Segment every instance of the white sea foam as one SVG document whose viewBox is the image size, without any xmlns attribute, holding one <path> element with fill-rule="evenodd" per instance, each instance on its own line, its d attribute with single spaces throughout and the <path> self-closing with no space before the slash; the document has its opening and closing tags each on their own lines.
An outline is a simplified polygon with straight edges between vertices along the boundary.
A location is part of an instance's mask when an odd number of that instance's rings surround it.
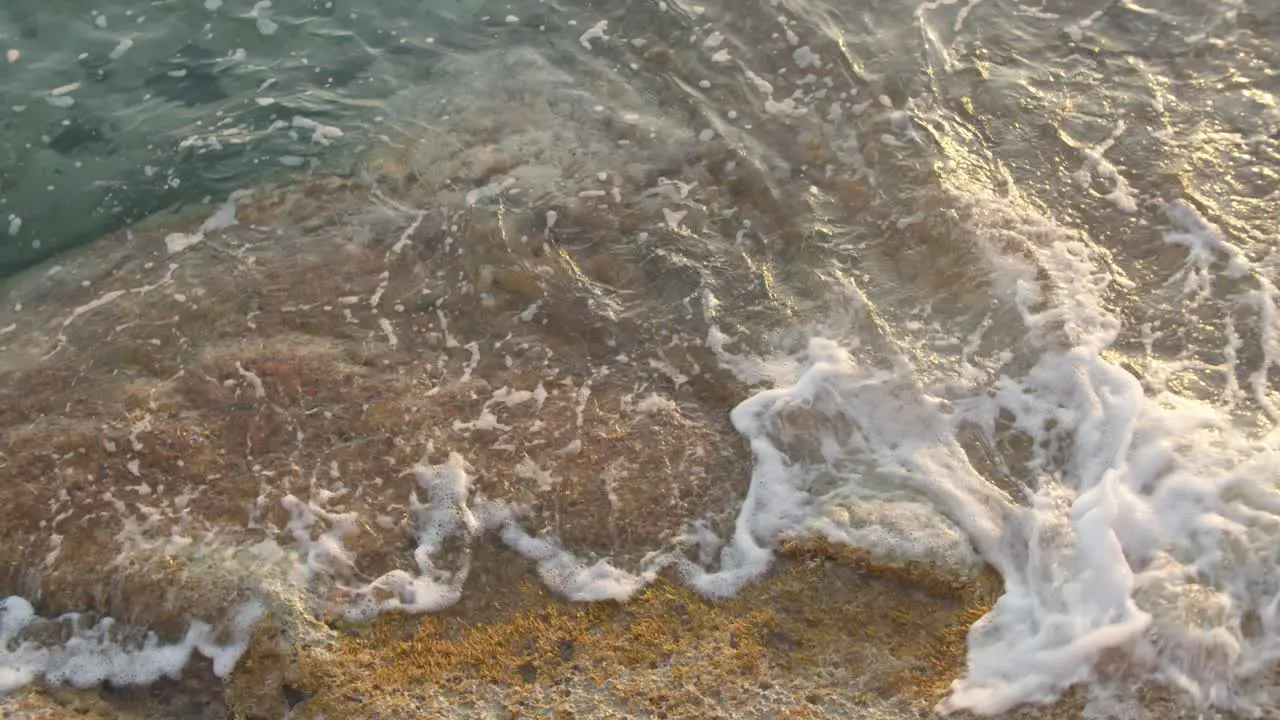
<svg viewBox="0 0 1280 720">
<path fill-rule="evenodd" d="M 1268 654 L 1275 652 L 1275 573 L 1264 570 L 1277 554 L 1266 538 L 1275 528 L 1276 443 L 1244 437 L 1228 416 L 1210 407 L 1169 394 L 1146 398 L 1137 380 L 1088 349 L 1046 355 L 1020 384 L 1005 379 L 995 401 L 1044 448 L 1032 465 L 1045 474 L 1031 510 L 1006 527 L 1005 550 L 987 556 L 1005 576 L 1007 593 L 972 634 L 969 672 L 942 707 L 995 713 L 1021 702 L 1049 697 L 1067 684 L 1093 678 L 1093 664 L 1107 649 L 1118 649 L 1150 663 L 1157 672 L 1176 677 L 1202 700 L 1233 702 L 1232 686 L 1247 667 L 1239 619 L 1244 612 L 1257 612 L 1268 630 L 1258 641 Z M 1057 469 L 1049 455 L 1057 448 L 1067 460 Z M 1215 617 L 1212 608 L 1223 603 L 1232 611 Z"/>
<path fill-rule="evenodd" d="M 866 548 L 886 561 L 924 560 L 948 572 L 970 573 L 980 557 L 1003 575 L 1007 592 L 971 633 L 969 668 L 939 710 L 998 714 L 1024 702 L 1050 701 L 1072 684 L 1105 681 L 1095 670 L 1102 656 L 1120 654 L 1138 668 L 1169 680 L 1203 703 L 1255 710 L 1270 696 L 1240 691 L 1253 674 L 1280 656 L 1280 556 L 1273 539 L 1280 526 L 1280 436 L 1249 433 L 1227 410 L 1162 389 L 1148 395 L 1139 379 L 1104 358 L 1123 328 L 1101 300 L 1108 281 L 1079 239 L 1033 218 L 1015 218 L 994 210 L 991 221 L 1020 222 L 1027 237 L 1055 238 L 1032 252 L 1046 282 L 1006 263 L 992 267 L 1013 290 L 1036 356 L 1028 370 L 1001 369 L 993 384 L 947 385 L 943 396 L 927 393 L 903 357 L 889 370 L 872 368 L 832 340 L 816 338 L 791 363 L 756 360 L 724 350 L 730 340 L 713 326 L 709 344 L 727 369 L 754 383 L 774 377 L 777 384 L 735 407 L 732 423 L 749 442 L 755 458 L 751 487 L 714 571 L 680 560 L 685 579 L 710 597 L 731 596 L 766 570 L 780 538 L 812 534 Z M 997 418 L 1005 418 L 1033 449 L 1025 467 L 1025 491 L 1003 490 L 976 470 L 959 439 L 962 427 L 979 428 L 989 444 L 998 434 Z M 1211 249 L 1237 275 L 1243 261 L 1202 218 L 1175 204 L 1169 214 L 1184 229 L 1169 239 L 1192 249 L 1192 264 L 1203 266 Z M 1273 314 L 1262 312 L 1260 330 L 1266 333 Z M 1245 616 L 1258 628 L 1244 633 Z"/>
<path fill-rule="evenodd" d="M 1077 173 L 1077 181 L 1086 186 L 1094 176 L 1110 181 L 1113 186 L 1111 190 L 1102 196 L 1123 212 L 1132 213 L 1136 212 L 1138 205 L 1138 196 L 1118 167 L 1105 158 L 1105 153 L 1112 148 L 1128 127 L 1122 119 L 1116 125 L 1111 135 L 1096 146 L 1079 148 L 1086 161 Z"/>
<path fill-rule="evenodd" d="M 206 233 L 227 228 L 236 225 L 236 205 L 238 201 L 250 195 L 252 191 L 238 190 L 230 194 L 226 201 L 209 217 L 202 223 L 197 231 L 193 233 L 169 233 L 164 240 L 168 254 L 172 255 L 180 253 L 202 242 L 205 238 Z"/>
<path fill-rule="evenodd" d="M 166 251 L 170 254 L 177 254 L 203 241 L 204 237 L 201 233 L 170 233 L 165 238 Z"/>
<path fill-rule="evenodd" d="M 108 55 L 109 58 L 113 60 L 118 60 L 122 57 L 133 47 L 134 43 L 132 39 L 124 38 L 112 49 Z"/>
<path fill-rule="evenodd" d="M 470 544 L 487 532 L 496 531 L 503 543 L 536 566 L 538 574 L 551 589 L 573 601 L 625 600 L 655 577 L 656 569 L 637 575 L 619 569 L 603 559 L 588 564 L 550 538 L 534 537 L 520 525 L 513 508 L 501 501 L 473 495 L 469 464 L 461 455 L 451 452 L 443 464 L 422 464 L 414 469 L 418 486 L 428 495 L 424 503 L 414 494 L 410 500 L 415 546 L 413 553 L 417 574 L 395 569 L 363 586 L 351 588 L 355 601 L 346 612 L 351 619 L 366 619 L 395 608 L 413 613 L 438 610 L 458 602 L 470 568 Z M 290 526 L 311 555 L 308 560 L 311 575 L 333 573 L 333 556 L 348 564 L 349 558 L 341 547 L 341 536 L 350 531 L 349 518 L 343 517 L 318 539 L 312 539 L 310 528 L 317 520 L 336 518 L 318 507 L 288 499 L 295 516 Z M 452 567 L 445 566 L 444 548 L 449 539 L 461 540 L 461 554 L 452 558 Z"/>
<path fill-rule="evenodd" d="M 292 119 L 291 127 L 312 130 L 312 142 L 327 146 L 331 144 L 334 139 L 343 137 L 344 133 L 340 128 L 323 124 L 309 118 L 297 116 Z"/>
<path fill-rule="evenodd" d="M 789 536 L 818 534 L 833 540 L 856 540 L 874 554 L 888 560 L 919 559 L 935 562 L 961 574 L 973 569 L 977 561 L 964 534 L 935 507 L 950 508 L 957 517 L 975 513 L 975 507 L 998 500 L 995 489 L 968 470 L 938 400 L 923 395 L 909 376 L 862 367 L 834 341 L 815 337 L 804 352 L 793 380 L 763 391 L 740 404 L 732 413 L 733 425 L 748 441 L 755 458 L 751 485 L 729 541 L 714 573 L 684 562 L 681 569 L 695 587 L 712 597 L 730 597 L 768 568 L 777 542 Z M 992 543 L 999 534 L 998 527 L 988 521 L 966 529 Z"/>
<path fill-rule="evenodd" d="M 261 35 L 271 35 L 275 33 L 278 28 L 278 24 L 272 20 L 269 16 L 272 6 L 271 0 L 258 0 L 246 16 L 247 17 L 255 20 L 256 27 Z M 209 8 L 213 11 L 217 8 Z"/>
<path fill-rule="evenodd" d="M 263 617 L 264 607 L 257 603 L 248 603 L 239 609 L 229 624 L 232 640 L 228 643 L 215 643 L 213 628 L 205 622 L 193 622 L 181 641 L 169 644 L 163 643 L 152 633 L 137 645 L 122 643 L 115 638 L 115 621 L 106 618 L 87 628 L 81 626 L 77 614 L 66 615 L 51 621 L 40 618 L 27 600 L 13 596 L 0 600 L 0 693 L 9 692 L 38 678 L 51 685 L 67 684 L 81 688 L 91 687 L 107 681 L 122 686 L 148 684 L 166 677 L 177 678 L 194 653 L 212 659 L 215 675 L 225 678 L 247 648 L 252 628 Z M 57 644 L 44 644 L 25 637 L 27 631 L 51 622 L 69 628 L 69 639 Z"/>
<path fill-rule="evenodd" d="M 607 40 L 609 39 L 605 32 L 608 26 L 608 20 L 601 20 L 594 25 L 582 34 L 579 39 L 580 44 L 587 50 L 592 50 L 592 40 Z"/>
</svg>

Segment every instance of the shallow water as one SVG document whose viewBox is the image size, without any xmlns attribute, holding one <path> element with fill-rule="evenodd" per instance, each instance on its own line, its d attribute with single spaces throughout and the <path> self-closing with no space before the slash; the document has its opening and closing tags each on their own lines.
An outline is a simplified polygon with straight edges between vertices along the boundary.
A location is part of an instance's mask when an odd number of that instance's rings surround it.
<svg viewBox="0 0 1280 720">
<path fill-rule="evenodd" d="M 153 681 L 198 652 L 234 664 L 252 623 L 290 607 L 360 621 L 392 610 L 435 612 L 459 602 L 486 572 L 476 547 L 501 543 L 569 600 L 627 599 L 664 573 L 709 598 L 730 598 L 766 575 L 786 540 L 852 545 L 887 567 L 919 562 L 949 582 L 970 582 L 985 565 L 1003 577 L 1004 595 L 970 631 L 966 670 L 937 709 L 997 714 L 1083 687 L 1092 717 L 1135 711 L 1134 686 L 1172 687 L 1187 707 L 1260 715 L 1274 704 L 1280 636 L 1280 464 L 1280 107 L 1280 8 L 1270 2 L 911 2 L 370 4 L 224 2 L 7 11 L 1 211 L 11 218 L 0 259 L 11 269 L 46 262 L 8 278 L 0 320 L 5 479 L 25 494 L 0 515 L 8 533 L 0 681 Z M 218 644 L 197 623 L 177 644 L 137 651 L 93 635 L 94 659 L 25 639 L 31 613 L 71 611 L 87 595 L 96 609 L 144 623 L 214 621 Z M 164 564 L 219 590 L 207 605 L 149 601 L 147 573 Z M 86 571 L 89 545 L 114 555 L 117 584 Z"/>
</svg>

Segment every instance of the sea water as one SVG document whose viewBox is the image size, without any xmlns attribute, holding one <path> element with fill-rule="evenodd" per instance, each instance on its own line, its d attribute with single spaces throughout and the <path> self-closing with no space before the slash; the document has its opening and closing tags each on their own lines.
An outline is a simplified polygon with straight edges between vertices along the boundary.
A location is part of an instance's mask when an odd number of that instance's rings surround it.
<svg viewBox="0 0 1280 720">
<path fill-rule="evenodd" d="M 341 292 L 239 306 L 245 337 L 267 343 L 273 315 L 314 313 L 406 368 L 437 368 L 421 392 L 422 425 L 401 423 L 395 442 L 420 459 L 350 479 L 336 459 L 285 480 L 260 447 L 245 450 L 258 492 L 243 528 L 198 523 L 202 500 L 139 463 L 175 380 L 215 366 L 197 339 L 155 339 L 154 352 L 182 359 L 120 431 L 121 481 L 99 501 L 50 496 L 48 524 L 31 531 L 45 565 L 23 568 L 12 589 L 31 595 L 70 553 L 58 517 L 95 517 L 124 556 L 233 557 L 262 576 L 225 622 L 234 636 L 215 643 L 201 617 L 178 644 L 112 645 L 110 624 L 82 628 L 53 650 L 22 638 L 37 617 L 31 601 L 10 596 L 0 616 L 0 690 L 30 682 L 153 682 L 203 652 L 228 672 L 269 595 L 324 599 L 326 611 L 358 621 L 392 610 L 434 612 L 465 594 L 474 544 L 497 541 L 525 559 L 547 585 L 572 601 L 625 600 L 666 571 L 709 598 L 730 598 L 768 572 L 781 541 L 802 537 L 858 547 L 885 563 L 916 561 L 961 578 L 991 565 L 1004 581 L 1004 595 L 970 631 L 967 669 L 938 710 L 996 714 L 1084 686 L 1099 717 L 1119 708 L 1103 667 L 1118 656 L 1199 706 L 1259 714 L 1277 702 L 1272 677 L 1280 648 L 1280 395 L 1280 77 L 1280 9 L 1265 1 L 1051 2 L 463 3 L 226 2 L 121 5 L 61 14 L 33 6 L 6 7 L 0 214 L 9 219 L 0 254 L 11 269 L 47 261 L 10 280 L 0 317 L 0 362 L 11 399 L 45 367 L 93 360 L 135 325 L 182 324 L 234 292 L 219 283 L 311 256 L 326 274 L 350 273 Z M 723 415 L 748 451 L 739 492 L 686 494 L 662 532 L 624 542 L 618 529 L 676 506 L 644 504 L 637 482 L 720 482 L 691 428 L 717 412 L 689 389 L 709 377 L 738 394 Z M 302 184 L 349 171 L 364 203 L 289 235 L 237 214 L 270 184 Z M 235 406 L 285 402 L 248 342 L 217 357 L 225 374 L 207 380 Z M 597 541 L 548 509 L 586 472 L 601 478 L 610 539 Z M 386 497 L 402 515 L 412 548 L 398 565 L 367 573 L 351 544 L 367 525 L 395 526 Z M 143 249 L 88 243 L 71 256 L 49 255 L 176 208 L 192 219 Z M 592 428 L 604 416 L 655 440 L 631 469 L 582 450 L 617 429 Z M 538 271 L 570 248 L 622 264 Z M 425 408 L 462 388 L 480 404 L 450 418 Z M 551 328 L 584 333 L 581 359 L 538 337 Z M 675 437 L 694 460 L 654 474 Z M 12 415 L 11 451 L 44 416 Z M 68 414 L 107 427 L 108 407 Z M 503 268 L 512 257 L 533 271 L 518 278 Z M 297 447 L 315 431 L 298 421 Z"/>
</svg>

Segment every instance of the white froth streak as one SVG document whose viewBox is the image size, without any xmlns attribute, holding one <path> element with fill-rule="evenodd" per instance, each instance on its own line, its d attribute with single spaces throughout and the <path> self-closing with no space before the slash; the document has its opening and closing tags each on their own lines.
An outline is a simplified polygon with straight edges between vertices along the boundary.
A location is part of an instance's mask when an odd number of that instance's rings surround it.
<svg viewBox="0 0 1280 720">
<path fill-rule="evenodd" d="M 326 511 L 316 499 L 306 503 L 291 494 L 281 499 L 281 504 L 291 515 L 285 530 L 292 535 L 300 553 L 302 562 L 295 580 L 304 585 L 311 583 L 316 577 L 329 577 L 344 578 L 350 575 L 355 565 L 353 556 L 343 545 L 343 538 L 356 533 L 358 529 L 358 519 L 355 513 L 339 513 Z M 312 528 L 319 525 L 320 532 L 313 536 Z"/>
<path fill-rule="evenodd" d="M 479 344 L 473 341 L 464 346 L 464 349 L 468 350 L 471 356 L 466 365 L 462 376 L 458 382 L 465 384 L 470 381 L 474 371 L 479 363 L 481 355 Z"/>
<path fill-rule="evenodd" d="M 7 693 L 39 678 L 54 686 L 68 684 L 78 688 L 88 688 L 107 682 L 122 686 L 147 685 L 164 678 L 177 678 L 192 656 L 197 653 L 212 660 L 214 673 L 224 679 L 247 648 L 253 627 L 265 614 L 264 606 L 254 601 L 241 606 L 231 621 L 231 643 L 216 643 L 214 629 L 205 622 L 193 622 L 180 642 L 162 645 L 154 634 L 149 634 L 145 642 L 136 647 L 122 646 L 112 638 L 115 621 L 108 618 L 87 629 L 75 630 L 67 641 L 59 645 L 44 645 L 24 638 L 23 633 L 39 620 L 32 605 L 23 598 L 12 596 L 0 601 L 0 694 Z M 74 626 L 77 616 L 72 614 L 61 619 Z"/>
<path fill-rule="evenodd" d="M 1112 181 L 1114 189 L 1102 196 L 1111 202 L 1120 210 L 1130 214 L 1137 211 L 1137 201 L 1136 192 L 1114 164 L 1105 159 L 1104 155 L 1116 142 L 1125 131 L 1127 126 L 1124 120 L 1119 120 L 1110 136 L 1095 147 L 1085 147 L 1080 149 L 1086 160 L 1079 173 L 1083 184 L 1087 184 L 1087 178 L 1092 174 Z"/>
<path fill-rule="evenodd" d="M 374 292 L 369 301 L 370 307 L 375 308 L 378 306 L 389 285 L 389 271 L 384 271 L 379 275 L 378 284 Z"/>
<path fill-rule="evenodd" d="M 110 60 L 117 60 L 124 56 L 134 45 L 134 41 L 128 38 L 124 38 L 112 49 L 108 55 Z"/>
<path fill-rule="evenodd" d="M 172 255 L 181 252 L 203 241 L 207 232 L 226 228 L 236 224 L 236 204 L 239 200 L 252 194 L 250 190 L 237 190 L 230 194 L 227 200 L 208 218 L 202 223 L 198 231 L 192 234 L 172 233 L 166 236 L 164 240 L 167 252 Z M 157 282 L 125 290 L 115 290 L 107 292 L 89 302 L 74 308 L 58 329 L 55 347 L 41 358 L 46 360 L 61 350 L 67 343 L 66 330 L 80 317 L 114 301 L 129 293 L 143 295 L 157 288 L 170 285 L 178 265 L 171 263 L 164 277 Z"/>
<path fill-rule="evenodd" d="M 65 346 L 67 340 L 65 331 L 80 317 L 114 301 L 127 293 L 124 289 L 107 292 L 91 301 L 75 308 L 71 312 L 63 322 L 58 331 L 56 346 L 41 358 L 47 359 L 55 354 Z"/>
<path fill-rule="evenodd" d="M 958 34 L 962 32 L 964 24 L 969 15 L 982 0 L 970 0 L 957 14 L 953 28 L 954 32 Z"/>
<path fill-rule="evenodd" d="M 1274 368 L 1280 367 L 1280 293 L 1270 278 L 1229 241 L 1220 227 L 1206 218 L 1193 206 L 1183 199 L 1166 204 L 1163 210 L 1175 228 L 1163 234 L 1164 243 L 1186 247 L 1188 255 L 1184 268 L 1172 277 L 1170 283 L 1181 277 L 1184 295 L 1190 295 L 1193 303 L 1198 303 L 1210 297 L 1213 279 L 1212 266 L 1225 259 L 1225 273 L 1228 278 L 1237 279 L 1250 277 L 1257 287 L 1233 298 L 1235 302 L 1251 306 L 1258 314 L 1257 330 L 1263 357 L 1259 367 L 1251 374 L 1249 381 L 1254 399 L 1273 421 L 1280 425 L 1280 404 L 1274 399 L 1267 374 Z M 1228 345 L 1223 371 L 1227 374 L 1229 395 L 1237 387 L 1235 374 L 1236 352 L 1234 345 Z M 1227 316 L 1229 343 L 1239 342 L 1233 319 Z"/>
<path fill-rule="evenodd" d="M 596 39 L 603 40 L 607 40 L 608 36 L 604 33 L 608 26 L 608 20 L 601 20 L 581 35 L 579 39 L 580 44 L 587 50 L 591 50 L 592 46 L 591 41 Z"/>
<path fill-rule="evenodd" d="M 550 539 L 534 537 L 512 520 L 507 520 L 501 534 L 504 543 L 525 558 L 535 562 L 540 579 L 548 586 L 569 600 L 578 602 L 625 601 L 656 578 L 656 570 L 648 570 L 636 575 L 617 568 L 604 559 L 588 565 Z"/>
<path fill-rule="evenodd" d="M 1260 366 L 1249 378 L 1256 399 L 1276 425 L 1280 427 L 1280 404 L 1275 400 L 1268 378 L 1269 372 L 1275 368 L 1280 368 L 1280 292 L 1273 283 L 1259 275 L 1258 281 L 1261 286 L 1246 297 L 1257 305 L 1260 318 L 1260 343 L 1263 353 L 1263 361 Z"/>
<path fill-rule="evenodd" d="M 81 82 L 74 82 L 53 89 L 49 93 L 49 97 L 59 97 L 73 92 L 81 87 Z"/>
<path fill-rule="evenodd" d="M 164 240 L 167 253 L 171 255 L 179 253 L 203 241 L 204 237 L 202 233 L 169 233 Z"/>
<path fill-rule="evenodd" d="M 519 525 L 509 507 L 501 502 L 473 498 L 470 466 L 460 454 L 452 451 L 444 463 L 434 465 L 423 463 L 413 469 L 419 488 L 427 492 L 427 503 L 420 503 L 415 493 L 409 501 L 414 526 L 416 575 L 402 570 L 392 571 L 353 591 L 356 600 L 346 612 L 350 619 L 366 619 L 393 609 L 409 612 L 430 612 L 456 604 L 470 570 L 470 545 L 486 532 L 497 531 L 503 542 L 523 557 L 535 563 L 539 576 L 548 587 L 572 601 L 625 600 L 656 577 L 655 569 L 635 575 L 616 568 L 604 559 L 587 564 L 551 540 L 532 536 Z M 462 558 L 454 569 L 437 567 L 437 556 L 451 537 L 462 540 Z M 302 535 L 309 541 L 309 532 Z"/>
<path fill-rule="evenodd" d="M 388 256 L 397 256 L 406 247 L 412 242 L 413 236 L 417 231 L 426 215 L 426 211 L 417 211 L 412 222 L 400 236 L 397 241 L 388 252 Z"/>
<path fill-rule="evenodd" d="M 515 182 L 514 178 L 505 178 L 500 180 L 490 182 L 484 186 L 468 191 L 465 198 L 466 205 L 470 207 L 490 198 L 501 196 L 504 192 L 514 186 Z"/>
<path fill-rule="evenodd" d="M 1250 703 L 1235 684 L 1261 663 L 1280 659 L 1280 579 L 1275 574 L 1278 500 L 1280 437 L 1248 438 L 1227 411 L 1166 392 L 1148 398 L 1137 379 L 1101 357 L 1118 335 L 1119 321 L 1106 310 L 1101 299 L 1106 280 L 1077 240 L 1054 242 L 1038 259 L 1056 287 L 1052 309 L 1036 313 L 1024 304 L 1023 317 L 1034 330 L 1057 324 L 1077 346 L 1067 351 L 1047 351 L 1024 379 L 1004 378 L 989 413 L 1010 412 L 1022 430 L 1031 434 L 1036 449 L 1029 472 L 1045 473 L 1035 503 L 1019 523 L 1005 526 L 1012 548 L 1023 542 L 1027 550 L 996 563 L 1006 582 L 1006 594 L 970 636 L 969 670 L 940 709 L 996 714 L 1022 703 L 1053 699 L 1069 685 L 1098 679 L 1093 665 L 1105 650 L 1121 648 L 1191 694 L 1196 702 L 1248 709 Z M 1249 608 L 1261 617 L 1263 637 L 1246 641 L 1231 618 Z M 1065 466 L 1055 480 L 1052 446 L 1070 449 Z M 1224 556 L 1224 542 L 1257 560 L 1241 561 Z"/>
<path fill-rule="evenodd" d="M 353 618 L 368 618 L 391 609 L 398 609 L 408 612 L 424 612 L 444 608 L 457 602 L 469 571 L 469 552 L 459 568 L 452 571 L 436 568 L 434 557 L 450 537 L 461 537 L 467 543 L 483 531 L 484 525 L 468 504 L 471 482 L 466 461 L 457 452 L 450 453 L 446 462 L 437 465 L 421 464 L 413 469 L 419 488 L 427 492 L 427 503 L 420 503 L 415 492 L 411 497 L 410 508 L 414 521 L 414 536 L 416 543 L 414 559 L 419 572 L 416 577 L 402 570 L 392 571 L 374 580 L 367 587 L 357 591 L 358 602 L 347 613 Z"/>
<path fill-rule="evenodd" d="M 1068 686 L 1094 678 L 1094 664 L 1104 651 L 1138 643 L 1153 619 L 1132 600 L 1135 578 L 1127 560 L 1122 534 L 1133 540 L 1144 531 L 1136 527 L 1146 515 L 1135 506 L 1127 462 L 1132 453 L 1135 427 L 1144 400 L 1140 384 L 1129 374 L 1102 361 L 1092 349 L 1078 347 L 1066 353 L 1046 355 L 1023 385 L 1007 384 L 997 401 L 1020 417 L 1053 411 L 1041 397 L 1076 411 L 1077 424 L 1069 430 L 1077 443 L 1072 457 L 1074 487 L 1041 490 L 1040 502 L 1003 527 L 1008 547 L 1026 543 L 1029 550 L 1024 561 L 1016 553 L 984 551 L 1005 579 L 1006 593 L 971 635 L 968 672 L 939 707 L 944 713 L 964 709 L 983 714 L 1003 713 L 1024 702 L 1051 699 Z M 1070 502 L 1069 517 L 1060 517 L 1062 503 L 1048 501 L 1058 491 Z M 1042 584 L 1052 577 L 1052 587 Z"/>
<path fill-rule="evenodd" d="M 268 17 L 268 12 L 272 6 L 271 0 L 259 0 L 254 5 L 246 17 L 255 19 L 257 28 L 262 35 L 271 35 L 278 29 L 278 25 Z"/>
<path fill-rule="evenodd" d="M 389 346 L 393 349 L 398 347 L 398 339 L 393 326 L 390 320 L 386 318 L 379 318 L 378 321 L 379 326 L 383 333 Z"/>
<path fill-rule="evenodd" d="M 252 195 L 252 190 L 238 190 L 231 193 L 223 204 L 208 218 L 201 225 L 196 233 L 172 233 L 166 236 L 164 240 L 168 254 L 177 254 L 202 242 L 205 238 L 206 233 L 231 227 L 237 224 L 237 204 L 239 200 Z"/>
<path fill-rule="evenodd" d="M 720 302 L 708 288 L 702 291 L 702 303 L 704 319 L 708 326 L 707 336 L 703 344 L 713 352 L 719 364 L 734 375 L 739 381 L 750 387 L 757 387 L 763 384 L 781 386 L 789 384 L 798 376 L 801 366 L 795 359 L 789 358 L 762 359 L 749 354 L 736 354 L 728 350 L 727 346 L 734 344 L 736 340 L 722 331 L 717 321 L 717 309 Z M 651 366 L 664 371 L 679 385 L 689 379 L 679 373 L 668 363 L 656 363 L 651 360 Z"/>
</svg>

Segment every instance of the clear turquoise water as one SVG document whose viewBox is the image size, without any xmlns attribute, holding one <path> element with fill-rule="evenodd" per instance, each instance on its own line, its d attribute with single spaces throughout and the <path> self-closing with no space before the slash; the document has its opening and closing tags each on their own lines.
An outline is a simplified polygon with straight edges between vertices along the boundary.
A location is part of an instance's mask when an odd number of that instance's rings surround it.
<svg viewBox="0 0 1280 720">
<path fill-rule="evenodd" d="M 0 9 L 0 45 L 14 59 L 0 66 L 0 220 L 0 273 L 7 273 L 156 213 L 221 199 L 235 189 L 312 172 L 350 172 L 352 157 L 377 136 L 383 100 L 406 87 L 430 81 L 433 66 L 445 55 L 515 41 L 536 19 L 532 15 L 515 28 L 479 19 L 480 2 L 401 2 L 351 3 L 338 0 L 279 0 L 273 4 L 192 0 L 188 2 L 39 3 L 17 0 Z M 343 129 L 344 136 L 324 145 L 291 127 L 299 116 Z M 12 216 L 22 220 L 17 232 L 5 233 Z"/>
</svg>

